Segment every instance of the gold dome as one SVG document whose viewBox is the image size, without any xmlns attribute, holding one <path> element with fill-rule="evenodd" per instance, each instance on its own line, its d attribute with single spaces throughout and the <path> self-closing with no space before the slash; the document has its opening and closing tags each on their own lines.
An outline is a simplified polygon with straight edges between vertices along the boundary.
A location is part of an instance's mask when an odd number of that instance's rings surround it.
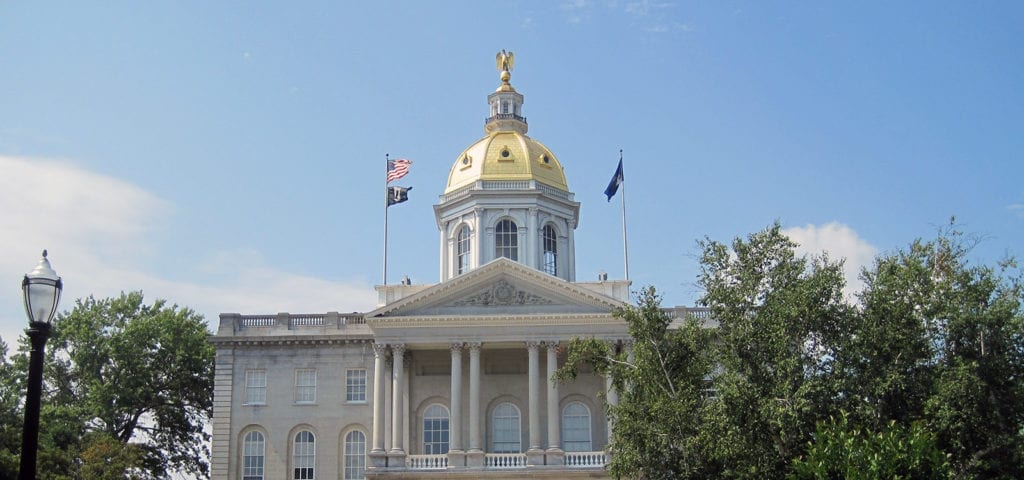
<svg viewBox="0 0 1024 480">
<path fill-rule="evenodd" d="M 565 191 L 569 191 L 562 166 L 553 153 L 541 143 L 517 131 L 511 130 L 500 130 L 492 132 L 463 151 L 457 158 L 450 172 L 445 192 L 446 194 L 465 186 L 474 184 L 477 180 L 488 181 L 527 181 L 532 180 Z"/>
</svg>

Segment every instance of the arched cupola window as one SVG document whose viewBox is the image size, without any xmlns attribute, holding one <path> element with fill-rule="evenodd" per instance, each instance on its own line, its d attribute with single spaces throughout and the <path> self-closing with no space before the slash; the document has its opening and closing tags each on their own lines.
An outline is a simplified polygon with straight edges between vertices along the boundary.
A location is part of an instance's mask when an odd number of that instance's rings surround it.
<svg viewBox="0 0 1024 480">
<path fill-rule="evenodd" d="M 497 223 L 495 230 L 495 258 L 503 257 L 508 258 L 514 261 L 518 261 L 518 228 L 515 222 L 509 219 L 504 219 Z"/>
<path fill-rule="evenodd" d="M 550 275 L 557 276 L 557 236 L 555 228 L 549 224 L 544 226 L 543 231 L 543 245 L 542 270 Z"/>
<path fill-rule="evenodd" d="M 471 260 L 471 246 L 470 239 L 471 233 L 469 227 L 464 225 L 459 230 L 457 236 L 456 251 L 456 274 L 461 274 L 470 270 Z"/>
</svg>

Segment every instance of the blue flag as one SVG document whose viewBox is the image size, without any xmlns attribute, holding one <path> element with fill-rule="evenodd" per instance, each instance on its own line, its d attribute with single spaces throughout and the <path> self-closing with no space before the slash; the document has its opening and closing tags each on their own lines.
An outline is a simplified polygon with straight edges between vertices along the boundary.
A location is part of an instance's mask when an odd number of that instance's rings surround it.
<svg viewBox="0 0 1024 480">
<path fill-rule="evenodd" d="M 622 159 L 620 159 L 616 170 L 613 176 L 604 192 L 609 202 L 613 196 L 617 193 L 619 187 L 624 180 Z"/>
</svg>

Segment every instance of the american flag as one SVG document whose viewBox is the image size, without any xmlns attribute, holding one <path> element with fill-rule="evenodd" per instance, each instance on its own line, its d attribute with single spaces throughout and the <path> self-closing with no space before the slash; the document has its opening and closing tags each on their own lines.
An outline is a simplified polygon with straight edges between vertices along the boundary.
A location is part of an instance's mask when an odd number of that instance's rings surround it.
<svg viewBox="0 0 1024 480">
<path fill-rule="evenodd" d="M 407 175 L 411 161 L 407 159 L 387 160 L 387 168 L 386 183 L 399 179 Z"/>
</svg>

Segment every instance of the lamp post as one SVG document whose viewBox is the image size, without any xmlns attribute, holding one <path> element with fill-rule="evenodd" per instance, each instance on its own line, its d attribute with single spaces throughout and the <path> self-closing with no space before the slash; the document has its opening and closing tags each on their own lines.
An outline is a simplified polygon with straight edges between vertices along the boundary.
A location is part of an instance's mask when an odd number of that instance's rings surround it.
<svg viewBox="0 0 1024 480">
<path fill-rule="evenodd" d="M 29 327 L 26 331 L 30 339 L 31 345 L 29 375 L 27 388 L 19 480 L 36 480 L 36 465 L 39 429 L 39 424 L 45 344 L 51 334 L 51 323 L 59 302 L 62 289 L 62 280 L 51 267 L 44 249 L 41 259 L 33 271 L 25 276 L 22 283 L 24 302 L 29 321 Z"/>
</svg>

